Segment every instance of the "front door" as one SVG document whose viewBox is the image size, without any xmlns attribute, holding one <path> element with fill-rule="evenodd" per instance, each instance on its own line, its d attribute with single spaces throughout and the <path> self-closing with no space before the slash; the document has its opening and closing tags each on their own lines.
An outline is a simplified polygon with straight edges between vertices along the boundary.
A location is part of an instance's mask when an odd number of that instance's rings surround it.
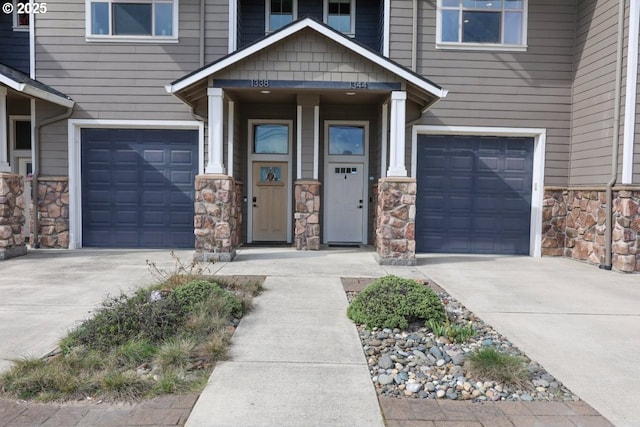
<svg viewBox="0 0 640 427">
<path fill-rule="evenodd" d="M 287 240 L 287 185 L 288 179 L 287 172 L 288 166 L 286 162 L 254 161 L 252 169 L 253 184 L 252 189 L 252 240 L 264 242 L 283 242 Z"/>
<path fill-rule="evenodd" d="M 330 214 L 327 219 L 326 239 L 328 243 L 362 243 L 363 237 L 364 183 L 363 179 L 364 163 L 329 163 L 328 168 L 328 173 L 326 180 L 328 198 L 327 202 Z"/>
</svg>

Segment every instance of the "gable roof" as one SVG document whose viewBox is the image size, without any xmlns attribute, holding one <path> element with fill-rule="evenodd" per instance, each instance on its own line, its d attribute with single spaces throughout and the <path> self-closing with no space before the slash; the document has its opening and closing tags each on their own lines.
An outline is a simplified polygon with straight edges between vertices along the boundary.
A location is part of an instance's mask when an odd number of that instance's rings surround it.
<svg viewBox="0 0 640 427">
<path fill-rule="evenodd" d="M 24 94 L 28 96 L 38 98 L 64 107 L 71 108 L 75 103 L 71 98 L 45 84 L 31 78 L 23 72 L 14 69 L 3 64 L 0 64 L 0 83 L 16 91 Z"/>
<path fill-rule="evenodd" d="M 437 98 L 442 98 L 446 96 L 448 91 L 420 75 L 366 47 L 332 28 L 312 18 L 307 17 L 294 22 L 243 48 L 229 54 L 173 82 L 165 87 L 166 91 L 171 94 L 175 94 L 217 73 L 262 50 L 271 46 L 288 37 L 308 28 L 313 30 L 327 37 L 351 51 L 365 58 Z"/>
</svg>

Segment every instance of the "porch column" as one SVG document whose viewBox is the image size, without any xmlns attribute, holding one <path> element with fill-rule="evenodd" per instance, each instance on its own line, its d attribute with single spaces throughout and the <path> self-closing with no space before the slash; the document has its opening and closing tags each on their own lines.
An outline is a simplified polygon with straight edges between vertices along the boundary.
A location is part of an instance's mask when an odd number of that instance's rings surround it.
<svg viewBox="0 0 640 427">
<path fill-rule="evenodd" d="M 405 165 L 405 130 L 406 122 L 405 118 L 406 114 L 406 92 L 402 91 L 395 91 L 391 93 L 391 109 L 390 132 L 390 161 L 387 173 L 387 177 L 407 177 L 407 172 Z"/>
<path fill-rule="evenodd" d="M 208 88 L 207 92 L 208 98 L 208 163 L 205 170 L 206 174 L 225 174 L 223 162 L 223 118 L 224 107 L 223 100 L 224 94 L 222 88 Z"/>
<path fill-rule="evenodd" d="M 7 96 L 7 89 L 4 87 L 0 87 L 0 172 L 10 172 L 10 168 L 8 160 L 7 127 L 7 104 L 6 100 Z"/>
</svg>

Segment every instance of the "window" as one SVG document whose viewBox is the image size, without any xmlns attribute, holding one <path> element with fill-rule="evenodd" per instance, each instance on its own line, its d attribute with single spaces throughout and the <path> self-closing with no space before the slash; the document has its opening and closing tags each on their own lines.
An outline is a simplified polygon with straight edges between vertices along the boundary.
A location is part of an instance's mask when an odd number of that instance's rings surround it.
<svg viewBox="0 0 640 427">
<path fill-rule="evenodd" d="M 14 122 L 13 137 L 14 143 L 13 150 L 32 150 L 31 131 L 31 124 L 30 120 L 15 120 Z"/>
<path fill-rule="evenodd" d="M 526 49 L 526 22 L 527 0 L 438 0 L 438 35 L 437 43 L 438 47 L 453 47 L 460 46 L 466 48 L 520 50 Z"/>
<path fill-rule="evenodd" d="M 132 1 L 110 0 L 94 1 L 88 0 L 87 25 L 87 37 L 94 40 L 103 38 L 112 39 L 132 39 L 136 40 L 145 39 L 177 39 L 177 29 L 178 15 L 177 0 L 140 0 Z"/>
<path fill-rule="evenodd" d="M 325 15 L 324 19 L 326 24 L 338 31 L 349 34 L 355 34 L 355 0 L 325 0 Z"/>
<path fill-rule="evenodd" d="M 330 125 L 329 128 L 329 151 L 328 155 L 364 155 L 364 138 L 365 132 L 363 126 Z"/>
<path fill-rule="evenodd" d="M 18 13 L 18 10 L 24 11 L 25 10 L 21 7 L 17 5 L 22 4 L 28 4 L 30 0 L 13 0 L 13 29 L 19 31 L 28 31 L 29 27 L 30 15 L 26 13 Z"/>
<path fill-rule="evenodd" d="M 273 32 L 292 22 L 296 19 L 297 11 L 297 4 L 296 0 L 266 0 L 266 32 Z"/>
<path fill-rule="evenodd" d="M 255 154 L 288 154 L 289 136 L 289 126 L 282 124 L 260 124 L 258 125 L 254 125 L 253 134 L 254 135 L 253 148 Z"/>
</svg>

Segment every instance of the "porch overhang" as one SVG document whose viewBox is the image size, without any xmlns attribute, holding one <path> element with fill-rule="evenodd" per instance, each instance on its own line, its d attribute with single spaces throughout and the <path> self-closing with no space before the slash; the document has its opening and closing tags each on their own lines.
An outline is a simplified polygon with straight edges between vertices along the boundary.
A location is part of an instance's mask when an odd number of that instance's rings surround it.
<svg viewBox="0 0 640 427">
<path fill-rule="evenodd" d="M 416 103 L 422 111 L 428 109 L 431 105 L 447 95 L 447 90 L 403 66 L 356 42 L 351 38 L 312 18 L 303 18 L 268 35 L 254 43 L 232 53 L 173 82 L 165 87 L 167 92 L 177 97 L 191 107 L 195 109 L 197 101 L 206 95 L 206 88 L 211 86 L 211 81 L 228 69 L 276 44 L 305 30 L 310 30 L 330 40 L 363 60 L 376 65 L 379 69 L 392 75 L 401 82 L 409 100 Z M 296 89 L 305 90 L 310 89 L 319 90 L 336 89 L 321 83 L 327 80 L 313 79 L 313 82 L 287 81 L 286 85 L 290 89 Z"/>
<path fill-rule="evenodd" d="M 45 84 L 33 79 L 21 72 L 10 67 L 0 64 L 0 84 L 9 88 L 30 98 L 34 98 L 46 101 L 66 108 L 70 108 L 74 106 L 75 102 L 67 96 Z"/>
</svg>

